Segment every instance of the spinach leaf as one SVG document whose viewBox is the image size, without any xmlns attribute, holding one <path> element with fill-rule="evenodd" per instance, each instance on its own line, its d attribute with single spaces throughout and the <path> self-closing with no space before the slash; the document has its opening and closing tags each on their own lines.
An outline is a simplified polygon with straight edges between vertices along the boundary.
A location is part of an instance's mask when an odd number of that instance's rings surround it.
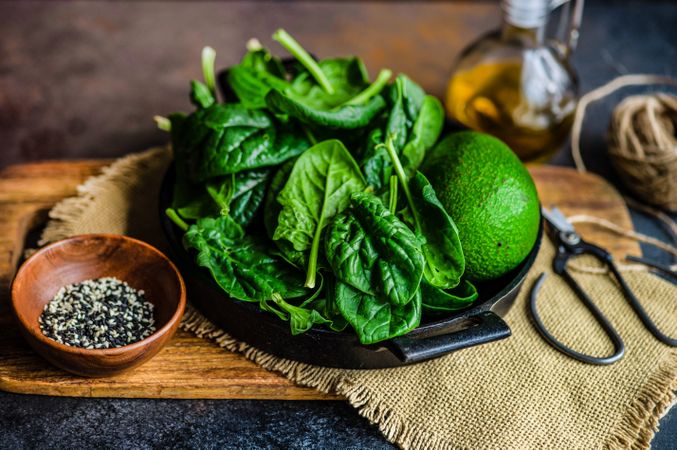
<svg viewBox="0 0 677 450">
<path fill-rule="evenodd" d="M 388 101 L 388 110 L 387 119 L 380 129 L 373 129 L 366 143 L 360 164 L 370 185 L 379 191 L 385 187 L 392 173 L 392 165 L 391 160 L 383 145 L 386 141 L 390 139 L 397 155 L 402 158 L 402 163 L 407 174 L 412 174 L 422 162 L 426 151 L 432 147 L 441 133 L 444 120 L 444 112 L 440 102 L 435 97 L 427 95 L 419 86 L 404 75 L 399 75 L 394 84 L 388 87 L 384 94 Z"/>
<path fill-rule="evenodd" d="M 329 324 L 331 321 L 323 317 L 322 314 L 315 309 L 302 306 L 296 306 L 285 301 L 279 294 L 275 293 L 270 300 L 261 300 L 260 305 L 262 310 L 274 313 L 282 320 L 289 320 L 292 335 L 297 335 L 306 332 L 316 324 Z"/>
<path fill-rule="evenodd" d="M 297 118 L 304 123 L 323 127 L 352 129 L 366 126 L 385 106 L 385 100 L 378 94 L 386 84 L 391 72 L 387 70 L 381 72 L 374 83 L 370 85 L 367 72 L 360 58 L 348 58 L 326 59 L 316 63 L 317 70 L 332 87 L 330 92 L 316 78 L 310 71 L 304 71 L 294 78 L 288 88 L 271 90 L 266 97 L 267 106 L 276 113 Z"/>
<path fill-rule="evenodd" d="M 171 207 L 184 219 L 193 220 L 203 217 L 217 216 L 221 212 L 218 206 L 207 192 L 203 185 L 195 185 L 191 183 L 176 181 L 174 187 L 174 193 Z"/>
<path fill-rule="evenodd" d="M 381 298 L 395 305 L 406 305 L 418 290 L 423 272 L 424 262 L 419 240 L 411 230 L 383 205 L 375 195 L 364 192 L 352 193 L 350 207 L 336 217 L 328 229 L 325 248 L 328 261 L 337 279 L 367 294 Z"/>
<path fill-rule="evenodd" d="M 283 63 L 280 59 L 272 55 L 269 51 L 262 47 L 261 43 L 256 39 L 250 39 L 247 43 L 247 52 L 240 63 L 240 65 L 254 69 L 260 72 L 264 72 L 277 78 L 278 79 L 285 80 L 287 76 Z"/>
<path fill-rule="evenodd" d="M 229 68 L 227 74 L 229 85 L 242 104 L 249 109 L 266 108 L 265 96 L 272 89 L 286 90 L 290 85 L 286 78 L 286 74 L 280 60 L 274 57 L 259 45 L 250 50 L 239 64 Z"/>
<path fill-rule="evenodd" d="M 278 217 L 282 207 L 277 200 L 278 195 L 284 187 L 294 166 L 296 160 L 289 160 L 283 164 L 275 171 L 268 188 L 264 202 L 264 224 L 268 237 L 272 239 L 278 224 Z"/>
<path fill-rule="evenodd" d="M 427 282 L 436 287 L 443 288 L 453 288 L 458 284 L 465 268 L 465 261 L 457 228 L 454 222 L 439 201 L 432 187 L 426 178 L 419 171 L 412 179 L 408 180 L 401 162 L 394 149 L 392 139 L 387 140 L 386 148 L 406 197 L 416 233 L 423 242 L 422 247 L 425 260 L 424 275 Z"/>
<path fill-rule="evenodd" d="M 422 303 L 423 313 L 431 315 L 454 311 L 468 307 L 478 298 L 478 293 L 475 287 L 469 281 L 464 279 L 454 289 L 446 291 L 432 286 L 422 281 L 421 285 Z"/>
<path fill-rule="evenodd" d="M 378 193 L 385 185 L 385 180 L 389 179 L 392 173 L 392 165 L 389 157 L 386 151 L 382 148 L 383 142 L 385 142 L 383 129 L 379 128 L 374 128 L 369 134 L 366 143 L 366 147 L 362 153 L 362 157 L 360 166 L 369 185 L 375 188 Z"/>
<path fill-rule="evenodd" d="M 340 311 L 335 307 L 335 303 L 326 297 L 320 297 L 307 306 L 321 313 L 321 315 L 329 321 L 325 324 L 332 330 L 338 332 L 344 331 L 348 325 L 348 323 L 342 315 Z"/>
<path fill-rule="evenodd" d="M 387 94 L 390 98 L 390 109 L 384 133 L 384 138 L 392 140 L 392 144 L 399 155 L 407 140 L 407 136 L 412 122 L 409 112 L 405 107 L 405 97 L 406 93 L 405 88 L 406 83 L 403 74 L 396 78 L 395 84 L 391 86 Z"/>
<path fill-rule="evenodd" d="M 232 195 L 229 206 L 230 214 L 237 223 L 241 225 L 248 225 L 263 202 L 266 192 L 266 187 L 271 177 L 272 169 L 267 168 L 240 172 L 234 175 L 233 184 Z"/>
<path fill-rule="evenodd" d="M 337 306 L 335 293 L 336 281 L 332 274 L 325 274 L 329 279 L 325 285 L 324 296 L 319 296 L 306 306 L 308 306 L 320 311 L 322 315 L 330 321 L 328 325 L 333 331 L 342 332 L 348 325 L 348 323 L 341 313 Z"/>
<path fill-rule="evenodd" d="M 437 98 L 427 95 L 424 99 L 418 115 L 408 137 L 408 141 L 405 145 L 402 151 L 402 156 L 407 160 L 407 168 L 409 173 L 416 170 L 421 164 L 428 149 L 432 148 L 441 133 L 444 123 L 444 111 L 441 103 Z"/>
<path fill-rule="evenodd" d="M 308 72 L 303 72 L 293 79 L 291 84 L 283 93 L 291 99 L 308 107 L 317 110 L 329 111 L 341 106 L 350 105 L 362 105 L 366 103 L 372 98 L 378 95 L 385 87 L 392 74 L 391 70 L 385 69 L 380 71 L 375 81 L 370 84 L 367 71 L 361 59 L 356 57 L 349 58 L 326 59 L 319 62 L 318 67 L 331 83 L 334 90 L 333 94 L 328 93 L 312 80 Z"/>
<path fill-rule="evenodd" d="M 389 99 L 389 103 L 393 104 L 397 101 L 397 97 L 401 95 L 405 112 L 410 123 L 414 121 L 418 115 L 426 94 L 424 90 L 416 83 L 404 74 L 399 74 L 395 82 L 388 90 L 385 94 Z"/>
<path fill-rule="evenodd" d="M 417 171 L 415 176 L 409 181 L 409 188 L 413 202 L 410 206 L 413 213 L 417 233 L 424 241 L 422 248 L 425 259 L 424 274 L 426 281 L 436 287 L 448 289 L 457 286 L 465 269 L 465 261 L 457 228 L 454 222 L 439 201 L 433 188 L 423 174 Z"/>
<path fill-rule="evenodd" d="M 402 76 L 398 76 L 394 86 L 390 86 L 385 95 L 389 99 L 387 119 L 383 128 L 372 131 L 367 142 L 367 147 L 360 165 L 366 175 L 369 184 L 379 191 L 384 188 L 392 173 L 392 164 L 387 152 L 383 147 L 384 142 L 388 139 L 392 140 L 392 144 L 398 155 L 406 142 L 409 124 L 409 120 L 405 108 L 403 96 L 404 82 Z"/>
<path fill-rule="evenodd" d="M 331 309 L 331 305 L 322 294 L 326 293 L 325 288 L 324 278 L 320 277 L 320 285 L 313 294 L 298 305 L 285 301 L 281 296 L 274 294 L 271 300 L 262 301 L 260 304 L 261 309 L 272 312 L 285 321 L 289 320 L 292 334 L 295 335 L 308 331 L 314 324 L 323 324 L 335 331 L 343 331 L 348 324 L 335 307 Z"/>
<path fill-rule="evenodd" d="M 329 93 L 317 83 L 310 72 L 306 71 L 302 72 L 293 79 L 290 86 L 283 93 L 291 99 L 315 110 L 321 110 L 328 111 L 349 101 L 370 85 L 366 69 L 361 59 L 356 57 L 347 58 L 325 59 L 317 63 L 319 69 L 331 84 L 333 88 L 333 93 Z"/>
<path fill-rule="evenodd" d="M 278 219 L 282 206 L 278 203 L 277 198 L 279 194 L 284 187 L 294 166 L 295 160 L 290 160 L 280 166 L 271 181 L 264 203 L 264 208 L 263 212 L 264 224 L 268 237 L 272 240 L 278 224 Z M 281 252 L 281 256 L 291 264 L 297 267 L 306 267 L 306 254 L 302 251 L 295 251 L 292 242 L 285 239 L 273 241 Z"/>
<path fill-rule="evenodd" d="M 268 114 L 260 110 L 250 110 L 239 104 L 214 104 L 207 108 L 198 110 L 183 120 L 181 127 L 175 132 L 172 127 L 172 144 L 178 158 L 182 160 L 189 178 L 194 182 L 203 182 L 209 178 L 236 173 L 241 171 L 276 165 L 301 153 L 310 146 L 305 134 L 294 123 L 278 124 L 273 121 Z"/>
<path fill-rule="evenodd" d="M 290 242 L 294 250 L 307 255 L 307 270 L 306 287 L 314 287 L 318 261 L 320 240 L 323 231 L 333 217 L 347 207 L 351 193 L 363 190 L 366 184 L 353 158 L 339 140 L 329 140 L 317 144 L 298 157 L 286 183 L 277 198 L 281 208 L 278 218 L 278 223 L 273 236 L 274 240 L 286 240 Z"/>
<path fill-rule="evenodd" d="M 171 208 L 180 216 L 184 219 L 196 219 L 200 217 L 218 215 L 219 211 L 217 206 L 209 195 L 205 189 L 204 185 L 194 183 L 188 178 L 186 166 L 186 156 L 183 152 L 175 151 L 175 180 L 173 188 L 173 192 Z M 182 114 L 172 114 L 169 118 L 171 138 L 175 146 L 180 148 L 189 137 L 185 131 L 187 120 L 186 116 Z"/>
<path fill-rule="evenodd" d="M 184 237 L 185 246 L 198 250 L 197 261 L 198 265 L 205 267 L 209 270 L 217 283 L 232 298 L 245 301 L 259 301 L 271 299 L 274 293 L 280 295 L 284 298 L 302 297 L 309 292 L 303 286 L 302 273 L 270 253 L 265 242 L 253 236 L 246 236 L 240 226 L 229 216 L 221 216 L 217 218 L 202 218 L 189 227 Z"/>
<path fill-rule="evenodd" d="M 385 298 L 369 295 L 347 284 L 339 281 L 336 285 L 336 304 L 341 313 L 354 329 L 362 344 L 367 345 L 403 335 L 414 329 L 419 325 L 421 318 L 421 293 L 418 289 L 412 299 L 405 305 L 394 305 Z"/>
<path fill-rule="evenodd" d="M 175 192 L 172 207 L 183 219 L 195 220 L 204 217 L 215 217 L 219 215 L 229 215 L 239 224 L 244 226 L 249 224 L 264 199 L 266 186 L 271 174 L 271 169 L 258 169 L 210 179 L 205 184 L 197 184 L 191 183 L 183 177 L 181 182 L 177 181 L 174 186 Z"/>
<path fill-rule="evenodd" d="M 335 128 L 353 129 L 367 126 L 372 119 L 387 105 L 380 95 L 376 95 L 363 104 L 359 105 L 348 104 L 329 110 L 315 109 L 276 90 L 271 90 L 266 97 L 266 102 L 269 108 L 276 113 L 290 116 L 308 124 L 326 127 Z"/>
</svg>

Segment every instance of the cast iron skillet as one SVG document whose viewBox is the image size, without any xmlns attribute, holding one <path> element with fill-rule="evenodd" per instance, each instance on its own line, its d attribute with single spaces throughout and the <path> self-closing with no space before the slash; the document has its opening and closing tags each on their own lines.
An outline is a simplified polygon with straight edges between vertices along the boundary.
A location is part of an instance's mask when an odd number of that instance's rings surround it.
<svg viewBox="0 0 677 450">
<path fill-rule="evenodd" d="M 518 267 L 502 278 L 478 286 L 479 299 L 468 308 L 451 314 L 442 319 L 422 322 L 420 326 L 407 335 L 369 346 L 362 345 L 351 329 L 338 333 L 325 328 L 316 327 L 303 334 L 295 336 L 291 335 L 288 322 L 281 321 L 277 316 L 260 310 L 258 304 L 231 300 L 212 278 L 207 269 L 198 266 L 195 262 L 195 255 L 186 251 L 182 244 L 182 232 L 163 212 L 170 205 L 174 180 L 174 167 L 172 163 L 164 177 L 159 198 L 161 224 L 170 244 L 173 260 L 178 266 L 185 280 L 189 299 L 206 316 L 234 337 L 270 354 L 315 365 L 356 369 L 371 369 L 402 366 L 442 356 L 458 350 L 506 338 L 512 333 L 502 318 L 512 305 L 538 252 L 543 231 L 542 221 L 536 243 L 526 258 Z M 253 221 L 261 221 L 260 214 Z"/>
<path fill-rule="evenodd" d="M 207 269 L 197 266 L 194 255 L 185 250 L 181 241 L 182 232 L 163 212 L 171 203 L 174 169 L 171 164 L 164 178 L 160 195 L 160 213 L 162 226 L 169 241 L 174 259 L 185 279 L 190 300 L 208 317 L 234 337 L 266 352 L 285 358 L 323 366 L 357 369 L 371 369 L 402 366 L 436 358 L 458 350 L 506 338 L 512 333 L 502 318 L 511 307 L 538 252 L 543 231 L 542 220 L 534 247 L 522 263 L 503 278 L 477 286 L 480 298 L 470 307 L 438 320 L 422 322 L 419 327 L 405 336 L 369 346 L 362 345 L 351 329 L 338 333 L 324 328 L 316 327 L 301 335 L 291 336 L 288 323 L 271 314 L 260 310 L 257 304 L 232 300 L 218 286 Z M 227 70 L 223 70 L 217 75 L 219 87 L 226 101 L 237 101 L 227 81 Z M 296 68 L 295 59 L 283 59 L 282 63 L 291 74 Z M 445 133 L 465 128 L 454 123 L 446 123 Z M 261 221 L 260 213 L 253 221 Z"/>
</svg>

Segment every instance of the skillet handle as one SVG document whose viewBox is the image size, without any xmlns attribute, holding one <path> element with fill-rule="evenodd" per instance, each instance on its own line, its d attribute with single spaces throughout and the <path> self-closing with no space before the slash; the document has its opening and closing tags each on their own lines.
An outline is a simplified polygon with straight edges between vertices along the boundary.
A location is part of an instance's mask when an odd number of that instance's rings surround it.
<svg viewBox="0 0 677 450">
<path fill-rule="evenodd" d="M 474 324 L 467 328 L 440 335 L 418 338 L 400 337 L 391 340 L 392 349 L 398 358 L 405 363 L 415 363 L 442 356 L 455 351 L 498 340 L 505 339 L 511 335 L 511 331 L 507 324 L 497 315 L 490 311 L 485 311 L 470 317 Z"/>
</svg>

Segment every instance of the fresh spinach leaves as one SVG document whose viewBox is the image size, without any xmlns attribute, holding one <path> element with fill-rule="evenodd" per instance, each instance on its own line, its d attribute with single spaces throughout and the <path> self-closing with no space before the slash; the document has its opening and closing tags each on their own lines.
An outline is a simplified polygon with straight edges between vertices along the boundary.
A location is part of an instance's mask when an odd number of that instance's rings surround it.
<svg viewBox="0 0 677 450">
<path fill-rule="evenodd" d="M 383 145 L 390 140 L 396 153 L 401 160 L 407 174 L 413 174 L 421 163 L 427 150 L 431 148 L 437 140 L 442 130 L 444 119 L 444 112 L 440 101 L 432 96 L 426 95 L 420 87 L 404 75 L 399 75 L 394 84 L 389 86 L 384 95 L 388 102 L 388 111 L 387 118 L 380 127 L 372 130 L 366 141 L 360 164 L 370 185 L 379 191 L 386 186 L 391 175 L 393 168 L 391 160 Z"/>
<path fill-rule="evenodd" d="M 419 289 L 406 305 L 394 305 L 384 298 L 370 295 L 347 284 L 339 281 L 335 288 L 335 300 L 337 307 L 343 316 L 353 328 L 358 336 L 361 343 L 366 345 L 375 343 L 408 333 L 420 324 L 422 310 L 421 293 Z"/>
<path fill-rule="evenodd" d="M 453 289 L 449 290 L 445 290 L 432 286 L 426 282 L 421 283 L 422 307 L 425 314 L 438 315 L 466 308 L 474 302 L 478 298 L 478 293 L 474 285 L 467 280 L 463 280 Z"/>
<path fill-rule="evenodd" d="M 326 239 L 326 252 L 328 261 L 337 279 L 367 294 L 381 298 L 394 305 L 406 305 L 417 291 L 423 273 L 424 261 L 419 240 L 413 232 L 402 222 L 373 194 L 362 192 L 357 192 L 351 195 L 349 208 L 335 218 L 332 224 L 328 229 Z"/>
<path fill-rule="evenodd" d="M 433 147 L 441 133 L 444 122 L 444 111 L 441 102 L 433 96 L 427 95 L 424 98 L 417 117 L 409 133 L 408 140 L 402 150 L 402 155 L 406 160 L 409 173 L 416 170 L 421 164 L 428 149 Z"/>
<path fill-rule="evenodd" d="M 265 111 L 248 109 L 240 104 L 214 104 L 208 108 L 200 109 L 184 119 L 180 133 L 172 133 L 172 144 L 175 152 L 184 158 L 186 174 L 193 182 L 200 183 L 214 177 L 232 174 L 245 170 L 274 166 L 298 155 L 311 146 L 307 138 L 295 123 L 278 124 Z"/>
<path fill-rule="evenodd" d="M 240 63 L 226 70 L 228 104 L 219 101 L 215 86 L 214 51 L 206 47 L 201 57 L 204 82 L 191 81 L 189 98 L 196 109 L 191 113 L 156 118 L 159 127 L 170 132 L 175 161 L 175 178 L 172 204 L 166 214 L 184 233 L 184 245 L 195 252 L 197 264 L 207 269 L 218 285 L 234 300 L 258 303 L 260 308 L 290 323 L 290 332 L 295 335 L 319 325 L 341 333 L 350 325 L 362 344 L 372 344 L 407 333 L 418 326 L 423 314 L 440 315 L 466 307 L 478 298 L 476 289 L 463 279 L 464 259 L 455 224 L 439 202 L 431 185 L 416 169 L 441 133 L 444 115 L 440 102 L 403 74 L 390 84 L 391 71 L 383 68 L 371 83 L 363 61 L 356 57 L 315 60 L 292 36 L 280 29 L 272 36 L 296 58 L 296 63 L 284 64 L 253 39 Z M 255 218 L 263 218 L 263 228 Z"/>
<path fill-rule="evenodd" d="M 346 208 L 352 193 L 364 189 L 366 184 L 353 158 L 340 141 L 330 140 L 319 143 L 300 155 L 294 164 L 286 184 L 277 197 L 277 201 L 281 206 L 277 226 L 273 235 L 274 240 L 286 240 L 290 242 L 294 250 L 307 255 L 307 271 L 306 286 L 312 288 L 315 284 L 322 232 L 332 218 Z"/>
<path fill-rule="evenodd" d="M 318 310 L 301 306 L 297 306 L 285 301 L 281 295 L 276 293 L 271 296 L 270 300 L 261 300 L 260 305 L 262 310 L 274 313 L 283 320 L 288 320 L 290 323 L 290 328 L 292 335 L 304 333 L 317 324 L 329 324 L 332 322 L 321 315 Z"/>
<path fill-rule="evenodd" d="M 439 201 L 434 190 L 426 178 L 419 171 L 409 182 L 409 188 L 413 203 L 410 207 L 413 212 L 416 232 L 424 242 L 422 248 L 425 260 L 424 275 L 427 282 L 436 287 L 447 289 L 457 286 L 465 269 L 465 261 L 457 228 L 454 222 Z"/>
<path fill-rule="evenodd" d="M 266 108 L 265 96 L 272 89 L 285 90 L 289 87 L 289 83 L 286 79 L 286 73 L 280 60 L 274 57 L 266 50 L 261 47 L 256 40 L 253 45 L 249 45 L 249 51 L 238 65 L 233 66 L 228 69 L 227 76 L 230 87 L 243 105 L 249 109 Z"/>
<path fill-rule="evenodd" d="M 419 172 L 409 181 L 401 162 L 395 151 L 392 140 L 389 138 L 385 147 L 391 159 L 392 163 L 405 195 L 416 234 L 420 237 L 425 261 L 424 274 L 426 281 L 432 285 L 443 289 L 455 287 L 459 282 L 465 267 L 465 263 L 457 227 L 450 216 L 444 209 L 427 179 Z"/>
<path fill-rule="evenodd" d="M 271 178 L 272 170 L 267 168 L 240 172 L 233 176 L 233 184 L 234 184 L 229 206 L 229 213 L 237 223 L 244 226 L 249 224 L 263 202 L 266 194 L 266 187 Z"/>
<path fill-rule="evenodd" d="M 209 270 L 217 283 L 230 297 L 244 301 L 259 301 L 271 299 L 274 293 L 280 295 L 284 298 L 292 298 L 301 297 L 308 294 L 308 290 L 303 286 L 303 274 L 280 258 L 272 254 L 264 241 L 246 233 L 229 215 L 216 218 L 202 218 L 189 227 L 184 237 L 184 241 L 187 247 L 197 250 L 197 263 Z"/>
<path fill-rule="evenodd" d="M 378 95 L 373 97 L 361 105 L 347 104 L 328 110 L 316 109 L 292 98 L 276 90 L 271 90 L 266 97 L 266 103 L 271 110 L 279 114 L 284 114 L 295 118 L 305 123 L 323 127 L 352 129 L 367 126 L 372 119 L 386 106 L 384 99 Z"/>
</svg>

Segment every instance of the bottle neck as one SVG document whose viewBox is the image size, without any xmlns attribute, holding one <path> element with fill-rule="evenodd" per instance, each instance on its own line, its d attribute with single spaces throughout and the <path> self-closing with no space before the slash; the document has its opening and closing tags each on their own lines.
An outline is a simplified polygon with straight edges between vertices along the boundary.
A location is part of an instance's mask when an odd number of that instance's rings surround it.
<svg viewBox="0 0 677 450">
<path fill-rule="evenodd" d="M 503 12 L 503 19 L 502 36 L 504 40 L 511 41 L 516 41 L 526 46 L 536 46 L 542 44 L 544 38 L 545 28 L 550 11 L 552 0 L 501 0 L 500 4 Z"/>
<path fill-rule="evenodd" d="M 545 26 L 533 27 L 522 27 L 511 24 L 504 19 L 501 30 L 501 39 L 506 42 L 516 42 L 525 47 L 536 47 L 542 45 L 544 41 Z"/>
</svg>

